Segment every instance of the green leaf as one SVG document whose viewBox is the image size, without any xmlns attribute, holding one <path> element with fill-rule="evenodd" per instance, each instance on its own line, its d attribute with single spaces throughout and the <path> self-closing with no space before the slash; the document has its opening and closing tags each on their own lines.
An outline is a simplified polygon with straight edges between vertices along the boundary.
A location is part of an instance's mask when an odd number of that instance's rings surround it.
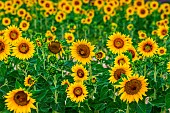
<svg viewBox="0 0 170 113">
<path fill-rule="evenodd" d="M 142 101 L 143 102 L 140 101 L 137 105 L 136 109 L 137 113 L 146 113 L 146 106 L 144 102 Z"/>
<path fill-rule="evenodd" d="M 169 109 L 170 107 L 170 93 L 168 93 L 167 95 L 166 93 L 165 100 L 165 104 L 167 109 Z"/>
<path fill-rule="evenodd" d="M 17 88 L 17 89 L 23 86 L 17 81 L 15 83 L 15 88 Z"/>
<path fill-rule="evenodd" d="M 99 104 L 94 104 L 93 106 L 95 110 L 97 110 L 101 111 L 105 109 L 106 107 L 106 103 L 101 103 Z"/>
<path fill-rule="evenodd" d="M 6 66 L 7 65 L 4 64 L 0 65 L 0 76 L 5 76 L 5 74 L 7 70 Z"/>
<path fill-rule="evenodd" d="M 105 85 L 101 88 L 100 95 L 100 100 L 106 99 L 108 96 L 107 97 L 108 93 L 108 87 L 109 86 Z"/>
</svg>

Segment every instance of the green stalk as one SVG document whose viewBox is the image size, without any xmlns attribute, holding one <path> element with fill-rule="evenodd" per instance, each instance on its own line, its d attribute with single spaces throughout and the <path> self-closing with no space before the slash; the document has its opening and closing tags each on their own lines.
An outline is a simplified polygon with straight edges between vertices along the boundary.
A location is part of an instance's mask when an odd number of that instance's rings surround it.
<svg viewBox="0 0 170 113">
<path fill-rule="evenodd" d="M 57 103 L 58 98 L 58 95 L 57 90 L 55 88 L 54 96 L 54 100 L 57 105 L 58 101 Z M 53 82 L 55 87 L 56 88 L 57 84 L 57 82 L 56 75 L 53 76 L 54 80 Z"/>
<path fill-rule="evenodd" d="M 144 75 L 146 78 L 146 63 L 144 66 Z"/>
<path fill-rule="evenodd" d="M 154 66 L 154 82 L 157 83 L 156 76 L 157 75 L 156 72 L 156 63 Z M 156 99 L 156 89 L 154 87 L 154 99 Z"/>
<path fill-rule="evenodd" d="M 129 103 L 127 101 L 127 106 L 126 113 L 129 113 Z"/>
<path fill-rule="evenodd" d="M 114 86 L 114 94 L 113 101 L 116 102 L 116 98 L 115 91 L 116 93 L 116 88 Z"/>
<path fill-rule="evenodd" d="M 36 102 L 36 112 L 39 113 L 38 106 L 38 102 Z M 36 92 L 36 86 L 34 84 L 34 89 Z"/>
</svg>

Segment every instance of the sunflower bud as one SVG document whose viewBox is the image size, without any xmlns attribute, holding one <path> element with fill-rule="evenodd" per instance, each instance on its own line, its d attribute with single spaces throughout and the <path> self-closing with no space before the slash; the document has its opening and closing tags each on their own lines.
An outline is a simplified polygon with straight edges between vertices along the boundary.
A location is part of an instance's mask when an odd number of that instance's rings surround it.
<svg viewBox="0 0 170 113">
<path fill-rule="evenodd" d="M 20 68 L 22 69 L 26 69 L 27 64 L 25 62 L 21 62 L 19 65 Z"/>
</svg>

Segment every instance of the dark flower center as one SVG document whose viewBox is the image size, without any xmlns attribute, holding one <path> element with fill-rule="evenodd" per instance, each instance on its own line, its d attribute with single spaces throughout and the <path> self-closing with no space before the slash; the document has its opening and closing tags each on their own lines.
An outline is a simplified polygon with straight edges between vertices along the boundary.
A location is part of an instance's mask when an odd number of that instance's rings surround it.
<svg viewBox="0 0 170 113">
<path fill-rule="evenodd" d="M 76 97 L 81 96 L 83 93 L 83 91 L 81 87 L 78 87 L 74 88 L 73 92 Z"/>
<path fill-rule="evenodd" d="M 48 49 L 53 53 L 56 54 L 60 52 L 62 48 L 61 47 L 60 43 L 58 42 L 53 41 L 48 45 Z"/>
<path fill-rule="evenodd" d="M 84 76 L 84 71 L 82 69 L 78 69 L 77 73 L 78 77 L 83 78 Z"/>
<path fill-rule="evenodd" d="M 152 50 L 152 45 L 148 44 L 147 43 L 144 47 L 144 51 L 147 52 L 153 51 Z"/>
<path fill-rule="evenodd" d="M 24 106 L 28 104 L 30 100 L 27 100 L 27 94 L 23 91 L 19 91 L 14 95 L 14 99 L 15 103 L 21 106 Z"/>
<path fill-rule="evenodd" d="M 121 74 L 125 74 L 125 70 L 123 69 L 117 69 L 114 73 L 114 78 L 117 80 L 121 78 Z"/>
<path fill-rule="evenodd" d="M 120 38 L 116 38 L 113 43 L 115 47 L 119 49 L 123 47 L 124 45 L 124 41 Z"/>
<path fill-rule="evenodd" d="M 1 40 L 0 42 L 0 53 L 2 53 L 5 49 L 5 45 Z"/>
<path fill-rule="evenodd" d="M 29 50 L 29 45 L 25 43 L 21 43 L 18 48 L 20 50 L 18 51 L 24 54 L 26 54 Z"/>
<path fill-rule="evenodd" d="M 15 40 L 18 38 L 19 38 L 19 33 L 17 31 L 13 30 L 9 33 L 10 39 Z"/>
<path fill-rule="evenodd" d="M 82 44 L 78 46 L 77 49 L 77 53 L 83 58 L 88 58 L 90 54 L 90 48 L 86 45 Z"/>
<path fill-rule="evenodd" d="M 133 95 L 138 93 L 142 87 L 141 81 L 140 81 L 136 79 L 133 79 L 127 82 L 126 83 L 124 89 L 125 87 L 125 92 L 130 95 Z"/>
</svg>

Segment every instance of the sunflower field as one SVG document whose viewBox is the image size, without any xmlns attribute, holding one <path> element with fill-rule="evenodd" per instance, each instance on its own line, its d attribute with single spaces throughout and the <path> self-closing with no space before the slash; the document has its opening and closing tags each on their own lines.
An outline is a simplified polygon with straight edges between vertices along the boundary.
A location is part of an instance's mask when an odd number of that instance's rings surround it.
<svg viewBox="0 0 170 113">
<path fill-rule="evenodd" d="M 170 113 L 170 22 L 170 2 L 168 1 L 163 3 L 155 0 L 65 0 L 0 0 L 0 113 Z"/>
</svg>

